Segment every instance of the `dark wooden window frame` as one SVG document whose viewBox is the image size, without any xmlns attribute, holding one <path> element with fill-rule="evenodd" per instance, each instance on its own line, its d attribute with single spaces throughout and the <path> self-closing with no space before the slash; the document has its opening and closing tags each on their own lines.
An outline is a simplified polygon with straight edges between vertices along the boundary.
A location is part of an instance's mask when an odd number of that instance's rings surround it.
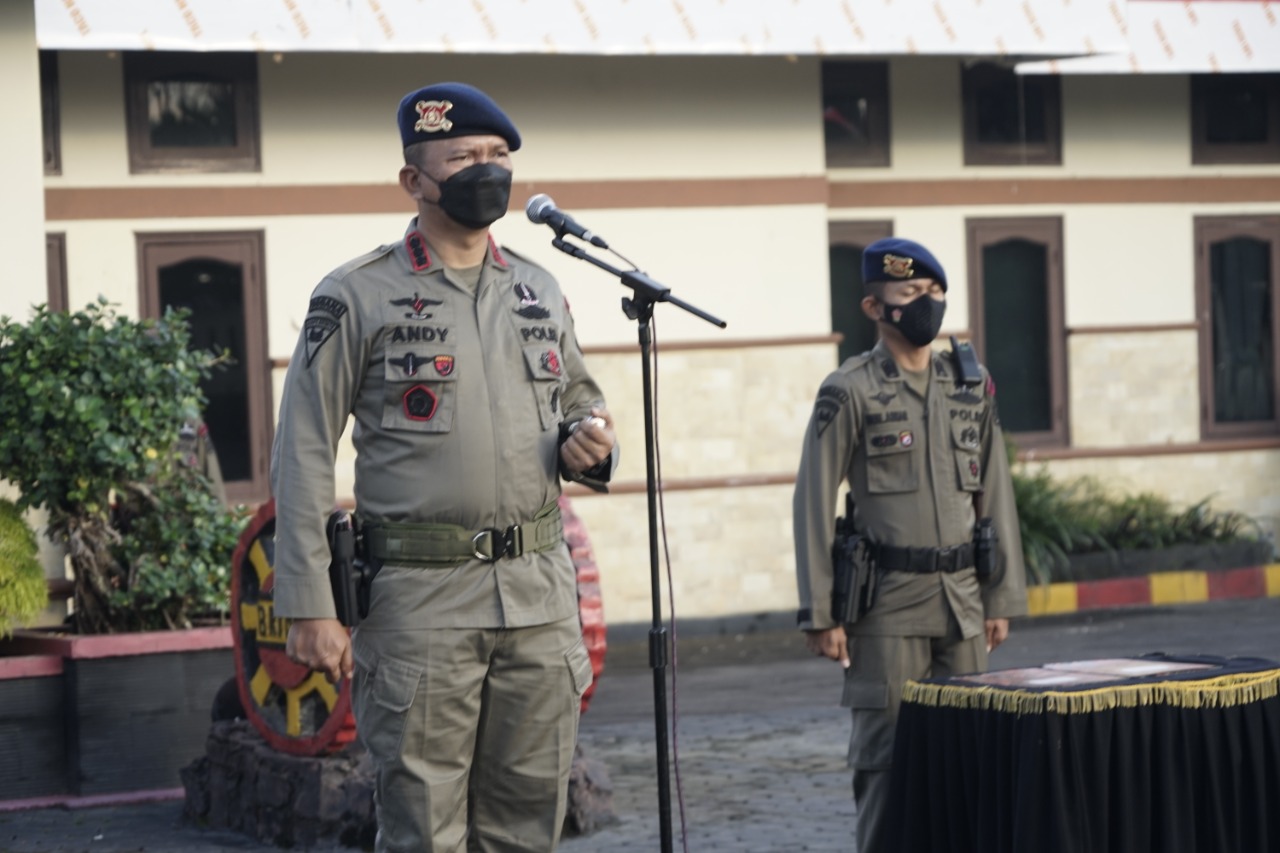
<svg viewBox="0 0 1280 853">
<path fill-rule="evenodd" d="M 869 118 L 870 138 L 866 146 L 855 146 L 851 144 L 829 144 L 825 146 L 827 168 L 844 168 L 887 167 L 891 165 L 890 131 L 889 64 L 885 61 L 857 61 L 829 60 L 822 63 L 822 74 L 825 86 L 828 72 L 840 65 L 860 73 L 875 91 L 867 93 L 870 101 Z M 823 96 L 825 101 L 826 93 L 824 89 Z"/>
<path fill-rule="evenodd" d="M 46 233 L 47 302 L 48 310 L 56 312 L 67 312 L 69 304 L 66 268 L 65 233 Z"/>
<path fill-rule="evenodd" d="M 1194 220 L 1196 305 L 1198 334 L 1200 410 L 1200 430 L 1202 440 L 1252 438 L 1280 434 L 1280 330 L 1273 325 L 1273 333 L 1277 338 L 1273 345 L 1273 378 L 1277 411 L 1272 420 L 1237 424 L 1217 424 L 1213 412 L 1215 395 L 1210 290 L 1210 259 L 1208 249 L 1211 243 L 1238 237 L 1247 237 L 1270 242 L 1271 286 L 1271 300 L 1273 323 L 1280 322 L 1280 216 L 1196 216 Z"/>
<path fill-rule="evenodd" d="M 257 503 L 270 497 L 269 464 L 273 432 L 273 409 L 272 366 L 268 350 L 264 253 L 265 239 L 263 231 L 228 231 L 224 232 L 141 232 L 135 233 L 139 266 L 139 305 L 143 317 L 159 317 L 161 312 L 158 272 L 160 267 L 198 258 L 209 258 L 233 264 L 242 264 L 244 269 L 245 338 L 250 432 L 250 479 L 225 482 L 227 500 L 234 502 Z"/>
<path fill-rule="evenodd" d="M 828 251 L 838 246 L 853 247 L 864 247 L 878 240 L 893 236 L 894 224 L 892 220 L 860 220 L 856 221 L 848 221 L 828 222 Z M 832 272 L 828 270 L 828 280 Z M 861 294 L 857 298 L 860 303 Z"/>
<path fill-rule="evenodd" d="M 130 52 L 124 56 L 126 123 L 131 173 L 212 172 L 256 172 L 261 170 L 257 55 L 252 53 Z M 147 114 L 148 101 L 147 88 L 151 81 L 173 75 L 211 72 L 232 80 L 235 92 L 235 109 L 238 140 L 236 146 L 182 147 L 161 147 L 152 145 Z"/>
<path fill-rule="evenodd" d="M 1192 165 L 1229 164 L 1259 164 L 1280 162 L 1280 72 L 1267 74 L 1213 75 L 1190 75 Z M 1268 141 L 1256 144 L 1232 144 L 1212 143 L 1208 141 L 1208 112 L 1205 101 L 1212 95 L 1212 88 L 1233 76 L 1247 77 L 1268 87 Z"/>
<path fill-rule="evenodd" d="M 1011 433 L 1020 448 L 1047 447 L 1068 447 L 1070 442 L 1067 344 L 1063 257 L 1063 222 L 1061 217 L 1027 217 L 1023 218 L 971 218 L 966 220 L 969 311 L 973 345 L 981 360 L 985 357 L 986 337 L 983 284 L 984 278 L 983 247 L 1011 239 L 1022 239 L 1046 245 L 1049 267 L 1047 279 L 1049 290 L 1047 301 L 1048 308 L 1050 388 L 1052 429 L 1044 431 Z M 998 389 L 1000 376 L 994 377 Z"/>
<path fill-rule="evenodd" d="M 51 51 L 39 51 L 39 61 L 42 116 L 42 125 L 44 168 L 44 175 L 61 175 L 60 114 L 58 66 L 57 54 Z"/>
<path fill-rule="evenodd" d="M 990 62 L 962 66 L 963 149 L 965 165 L 987 166 L 1062 165 L 1062 119 L 1060 78 L 1056 75 L 1017 75 L 1012 69 L 1008 69 L 1024 87 L 1031 81 L 1042 89 L 1044 100 L 1045 132 L 1046 140 L 1042 143 L 991 143 L 979 141 L 978 134 L 977 96 L 982 84 L 982 76 L 997 73 L 998 66 Z"/>
</svg>

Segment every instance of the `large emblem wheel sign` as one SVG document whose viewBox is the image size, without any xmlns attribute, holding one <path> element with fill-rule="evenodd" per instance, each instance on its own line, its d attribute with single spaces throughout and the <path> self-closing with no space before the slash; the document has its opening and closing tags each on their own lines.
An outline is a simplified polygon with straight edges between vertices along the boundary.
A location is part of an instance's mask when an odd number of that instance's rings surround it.
<svg viewBox="0 0 1280 853">
<path fill-rule="evenodd" d="M 275 615 L 273 608 L 275 508 L 274 500 L 263 503 L 241 536 L 233 557 L 231 617 L 234 638 L 237 687 L 246 716 L 266 741 L 279 751 L 297 755 L 315 755 L 343 748 L 355 738 L 355 726 L 351 711 L 349 679 L 331 685 L 322 674 L 292 662 L 284 652 L 290 620 Z M 560 503 L 566 539 L 575 566 L 581 624 L 596 680 L 603 670 L 607 643 L 598 571 L 584 525 L 573 512 L 567 499 L 561 496 Z M 595 683 L 582 697 L 581 710 L 585 712 L 595 688 Z"/>
<path fill-rule="evenodd" d="M 247 717 L 268 743 L 281 752 L 299 755 L 314 755 L 338 749 L 353 741 L 356 731 L 350 709 L 350 685 L 347 679 L 331 685 L 323 674 L 290 661 L 284 651 L 290 621 L 273 613 L 275 508 L 274 501 L 263 503 L 241 537 L 233 558 L 231 615 L 235 649 L 236 678 L 241 701 Z"/>
</svg>

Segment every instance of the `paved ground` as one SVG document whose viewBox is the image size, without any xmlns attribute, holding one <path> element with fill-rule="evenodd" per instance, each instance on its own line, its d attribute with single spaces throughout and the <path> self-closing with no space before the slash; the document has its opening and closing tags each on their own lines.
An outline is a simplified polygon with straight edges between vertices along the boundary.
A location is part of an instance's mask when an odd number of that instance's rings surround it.
<svg viewBox="0 0 1280 853">
<path fill-rule="evenodd" d="M 682 637 L 675 700 L 679 721 L 676 736 L 689 850 L 722 853 L 771 853 L 775 851 L 849 851 L 854 817 L 843 760 L 849 725 L 847 714 L 837 707 L 840 680 L 834 664 L 806 656 L 797 633 Z M 1280 660 L 1280 599 L 1257 599 L 1165 608 L 1094 612 L 1035 619 L 1016 625 L 1010 640 L 993 658 L 993 667 L 1004 668 L 1050 661 L 1137 654 L 1153 651 L 1259 656 Z M 591 755 L 605 763 L 614 784 L 617 824 L 588 837 L 568 840 L 560 848 L 567 853 L 653 851 L 660 850 L 655 775 L 652 676 L 642 642 L 611 645 L 608 669 L 582 726 L 582 743 Z M 0 813 L 0 853 L 118 853 L 143 851 L 267 853 L 276 849 L 236 835 L 206 832 L 179 824 L 180 802 L 166 802 L 106 808 Z M 674 850 L 681 850 L 679 807 L 673 783 Z"/>
</svg>

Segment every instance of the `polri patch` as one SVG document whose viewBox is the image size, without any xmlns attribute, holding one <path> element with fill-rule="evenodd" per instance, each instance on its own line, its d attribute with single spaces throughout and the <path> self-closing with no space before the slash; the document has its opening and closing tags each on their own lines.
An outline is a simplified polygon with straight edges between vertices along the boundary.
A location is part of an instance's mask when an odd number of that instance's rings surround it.
<svg viewBox="0 0 1280 853">
<path fill-rule="evenodd" d="M 560 376 L 562 372 L 561 365 L 557 353 L 553 350 L 548 350 L 541 355 L 540 361 L 542 368 L 556 376 Z"/>
<path fill-rule="evenodd" d="M 390 304 L 397 307 L 409 307 L 411 311 L 404 315 L 406 319 L 423 320 L 432 318 L 433 314 L 427 311 L 427 308 L 444 304 L 442 300 L 438 300 L 421 297 L 415 291 L 414 296 L 390 300 Z"/>
<path fill-rule="evenodd" d="M 311 365 L 319 350 L 333 335 L 339 329 L 339 323 L 335 320 L 325 317 L 308 317 L 304 322 L 303 334 L 305 341 L 306 363 L 308 367 Z"/>
<path fill-rule="evenodd" d="M 311 299 L 309 306 L 308 313 L 324 313 L 329 315 L 335 319 L 340 319 L 347 312 L 348 308 L 346 304 L 334 298 L 326 296 L 318 296 Z"/>
<path fill-rule="evenodd" d="M 963 429 L 960 435 L 960 440 L 961 444 L 967 447 L 977 447 L 979 443 L 979 436 L 977 431 L 974 427 L 970 426 Z"/>
<path fill-rule="evenodd" d="M 433 365 L 438 375 L 444 377 L 452 374 L 455 367 L 455 357 L 452 355 L 436 355 L 433 360 Z"/>
<path fill-rule="evenodd" d="M 415 421 L 429 421 L 434 417 L 438 404 L 438 399 L 435 393 L 425 385 L 415 385 L 406 391 L 403 397 L 403 407 L 406 417 Z"/>
<path fill-rule="evenodd" d="M 903 447 L 909 447 L 913 445 L 914 439 L 912 431 L 908 430 L 901 431 L 898 436 L 899 441 Z"/>
</svg>

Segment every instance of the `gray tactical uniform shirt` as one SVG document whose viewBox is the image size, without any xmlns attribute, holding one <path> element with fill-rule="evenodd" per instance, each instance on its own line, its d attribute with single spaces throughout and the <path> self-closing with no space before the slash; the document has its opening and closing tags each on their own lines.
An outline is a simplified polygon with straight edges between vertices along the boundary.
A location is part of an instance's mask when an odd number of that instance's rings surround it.
<svg viewBox="0 0 1280 853">
<path fill-rule="evenodd" d="M 973 568 L 953 573 L 915 574 L 892 572 L 883 574 L 876 606 L 850 631 L 854 635 L 945 636 L 951 613 L 967 638 L 982 632 L 984 618 L 1001 618 L 1026 614 L 1025 574 L 1011 479 L 994 397 L 994 386 L 983 368 L 983 382 L 970 388 L 958 383 L 950 355 L 933 353 L 930 382 L 923 396 L 911 388 L 882 342 L 872 350 L 849 359 L 823 381 L 805 437 L 793 503 L 801 629 L 826 629 L 834 626 L 830 611 L 834 518 L 844 510 L 836 505 L 838 488 L 846 480 L 854 494 L 856 528 L 874 542 L 901 547 L 940 548 L 971 542 L 975 519 L 973 495 L 981 489 L 984 514 L 993 518 L 999 537 L 997 581 L 980 588 Z"/>
<path fill-rule="evenodd" d="M 275 613 L 287 617 L 332 617 L 334 610 L 327 572 L 329 555 L 323 527 L 335 501 L 334 458 L 349 413 L 354 418 L 352 438 L 356 451 L 355 500 L 361 516 L 391 522 L 450 523 L 472 530 L 524 523 L 559 496 L 560 424 L 587 416 L 592 406 L 604 406 L 602 393 L 586 371 L 565 298 L 547 271 L 490 243 L 475 294 L 446 277 L 444 267 L 413 222 L 403 241 L 383 246 L 333 271 L 315 289 L 284 387 L 271 465 L 276 506 Z M 453 628 L 524 627 L 567 618 L 577 612 L 575 573 L 566 547 L 487 563 L 475 560 L 451 569 L 385 566 L 373 586 L 373 609 L 379 618 L 362 629 L 418 627 Z M 603 491 L 603 482 L 583 481 Z"/>
</svg>

